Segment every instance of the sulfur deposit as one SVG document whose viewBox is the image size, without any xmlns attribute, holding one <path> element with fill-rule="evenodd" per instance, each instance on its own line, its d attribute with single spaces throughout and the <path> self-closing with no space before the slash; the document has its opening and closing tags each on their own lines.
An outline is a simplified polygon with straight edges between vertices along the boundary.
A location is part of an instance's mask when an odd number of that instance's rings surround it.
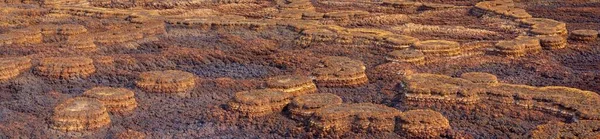
<svg viewBox="0 0 600 139">
<path fill-rule="evenodd" d="M 399 117 L 399 121 L 397 121 L 397 126 L 401 133 L 408 135 L 409 138 L 439 138 L 441 134 L 445 133 L 446 131 L 450 129 L 450 125 L 448 120 L 441 113 L 431 110 L 409 110 L 411 111 L 406 111 L 402 113 Z"/>
<path fill-rule="evenodd" d="M 85 91 L 83 95 L 90 98 L 94 98 L 99 100 L 109 112 L 122 114 L 129 113 L 134 110 L 137 106 L 137 102 L 134 96 L 134 92 L 130 90 L 123 88 L 101 87 L 95 87 L 91 89 L 86 91 Z"/>
<path fill-rule="evenodd" d="M 313 93 L 317 91 L 317 88 L 315 84 L 312 79 L 307 76 L 297 75 L 284 75 L 282 76 L 278 76 L 272 77 L 267 80 L 267 85 L 269 88 L 279 90 L 290 94 L 294 96 L 298 96 Z"/>
<path fill-rule="evenodd" d="M 48 77 L 53 78 L 63 79 L 80 78 L 84 78 L 89 76 L 97 70 L 93 64 L 93 60 L 89 58 L 85 57 L 50 57 L 48 58 L 44 58 L 40 60 L 39 64 L 36 68 L 36 73 L 39 75 Z"/>
<path fill-rule="evenodd" d="M 334 94 L 326 93 L 315 93 L 317 94 L 312 94 L 304 95 L 297 97 L 294 98 L 291 102 L 289 106 L 289 110 L 291 115 L 291 118 L 301 120 L 307 119 L 311 117 L 315 111 L 316 111 L 320 108 L 332 105 L 342 104 L 342 99 L 338 96 Z"/>
<path fill-rule="evenodd" d="M 313 70 L 313 75 L 316 76 L 316 82 L 318 86 L 329 87 L 351 87 L 360 86 L 368 82 L 368 79 L 365 73 L 366 68 L 363 62 L 345 57 L 329 56 L 331 57 L 326 57 L 321 60 L 323 67 L 317 68 Z"/>
<path fill-rule="evenodd" d="M 228 108 L 233 111 L 238 112 L 247 117 L 257 117 L 264 116 L 269 114 L 281 112 L 286 105 L 290 103 L 292 96 L 291 94 L 282 91 L 271 89 L 261 89 L 257 90 L 251 90 L 247 91 L 237 92 L 232 100 L 228 104 Z"/>
<path fill-rule="evenodd" d="M 136 82 L 136 86 L 140 88 L 145 91 L 155 93 L 169 93 L 167 94 L 173 93 L 177 94 L 181 93 L 185 93 L 195 87 L 197 77 L 194 74 L 187 72 L 175 70 L 166 70 L 164 71 L 154 71 L 144 72 L 139 75 L 139 79 Z"/>
<path fill-rule="evenodd" d="M 310 120 L 310 124 L 312 129 L 318 132 L 322 135 L 331 135 L 335 136 L 349 131 L 368 132 L 390 132 L 394 131 L 396 117 L 403 113 L 396 109 L 377 104 L 367 103 L 355 103 L 353 104 L 342 104 L 327 106 L 316 110 Z"/>
</svg>

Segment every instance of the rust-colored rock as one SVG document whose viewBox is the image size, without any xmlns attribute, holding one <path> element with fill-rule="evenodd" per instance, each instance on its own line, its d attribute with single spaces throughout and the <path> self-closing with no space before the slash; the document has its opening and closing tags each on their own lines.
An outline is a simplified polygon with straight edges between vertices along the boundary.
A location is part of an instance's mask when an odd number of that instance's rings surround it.
<svg viewBox="0 0 600 139">
<path fill-rule="evenodd" d="M 316 110 L 310 120 L 310 125 L 312 129 L 318 132 L 322 135 L 329 136 L 336 136 L 350 131 L 367 132 L 390 132 L 394 131 L 396 117 L 402 113 L 399 110 L 378 104 L 366 103 L 356 103 L 352 104 L 342 104 L 326 106 Z"/>
<path fill-rule="evenodd" d="M 402 113 L 399 117 L 399 121 L 397 121 L 397 129 L 399 129 L 401 133 L 406 134 L 410 138 L 439 138 L 441 134 L 445 133 L 446 131 L 450 129 L 450 125 L 448 120 L 441 113 L 431 110 L 409 110 L 411 111 L 406 111 Z"/>
<path fill-rule="evenodd" d="M 539 39 L 542 47 L 545 49 L 552 50 L 565 48 L 567 45 L 567 38 L 563 36 L 555 36 L 545 35 L 543 36 L 538 36 Z"/>
<path fill-rule="evenodd" d="M 271 89 L 260 89 L 258 90 L 251 90 L 247 91 L 237 92 L 232 100 L 228 104 L 228 108 L 233 111 L 238 112 L 247 117 L 258 117 L 274 113 L 281 112 L 286 105 L 290 103 L 292 96 L 291 94 L 282 91 Z"/>
<path fill-rule="evenodd" d="M 6 58 L 0 58 L 0 82 L 6 81 L 12 79 L 16 77 L 22 73 L 29 70 L 31 67 L 31 59 L 24 57 L 8 57 Z"/>
<path fill-rule="evenodd" d="M 314 69 L 313 71 L 313 75 L 316 76 L 316 82 L 318 86 L 329 87 L 352 87 L 364 85 L 368 82 L 368 78 L 365 72 L 366 67 L 365 67 L 363 62 L 345 57 L 331 56 L 322 59 L 321 62 L 323 65 L 323 67 Z"/>
<path fill-rule="evenodd" d="M 570 37 L 571 39 L 581 41 L 593 41 L 597 39 L 599 34 L 598 31 L 594 30 L 576 30 L 571 32 Z"/>
<path fill-rule="evenodd" d="M 139 75 L 139 79 L 136 82 L 136 86 L 147 92 L 158 93 L 174 93 L 176 94 L 185 93 L 195 87 L 197 76 L 191 73 L 177 70 L 167 70 L 163 71 L 154 71 L 144 72 Z"/>
<path fill-rule="evenodd" d="M 78 78 L 83 78 L 87 77 L 96 72 L 96 68 L 93 64 L 93 60 L 89 58 L 83 57 L 50 57 L 48 58 L 44 58 L 40 60 L 40 64 L 36 68 L 36 73 L 39 75 L 48 77 L 53 78 L 63 79 Z"/>
<path fill-rule="evenodd" d="M 540 125 L 532 132 L 532 139 L 545 139 L 568 138 L 592 139 L 600 138 L 600 121 L 594 120 L 582 120 L 575 123 L 567 123 L 552 121 L 546 124 Z"/>
<path fill-rule="evenodd" d="M 420 51 L 426 55 L 441 56 L 452 56 L 461 55 L 460 44 L 457 42 L 442 40 L 428 40 L 426 41 L 422 41 L 414 43 L 413 46 L 416 50 Z"/>
<path fill-rule="evenodd" d="M 109 112 L 113 113 L 124 114 L 129 113 L 134 110 L 137 106 L 137 102 L 134 96 L 135 95 L 133 91 L 124 88 L 102 87 L 95 87 L 91 89 L 86 91 L 85 91 L 83 95 L 90 98 L 94 98 L 99 100 L 106 108 Z"/>
<path fill-rule="evenodd" d="M 474 82 L 472 83 L 483 84 L 493 84 L 498 83 L 498 80 L 496 76 L 492 74 L 481 72 L 469 72 L 461 74 L 460 78 L 462 78 Z"/>
<path fill-rule="evenodd" d="M 54 108 L 54 112 L 51 118 L 51 128 L 61 131 L 68 132 L 72 131 L 76 132 L 83 131 L 92 131 L 98 129 L 107 127 L 111 122 L 111 120 L 106 109 L 101 102 L 96 99 L 91 98 L 79 97 L 75 97 L 77 98 L 72 98 L 60 103 Z"/>
<path fill-rule="evenodd" d="M 292 94 L 294 96 L 299 96 L 313 93 L 317 91 L 317 88 L 312 79 L 307 76 L 297 75 L 284 75 L 282 76 L 278 76 L 269 78 L 267 81 L 267 86 L 272 89 L 280 90 L 281 91 Z"/>
<path fill-rule="evenodd" d="M 394 62 L 408 63 L 418 65 L 424 64 L 425 60 L 425 56 L 422 52 L 414 50 L 397 50 L 390 52 L 386 58 L 386 60 Z"/>
<path fill-rule="evenodd" d="M 338 96 L 334 94 L 326 93 L 318 93 L 314 94 L 310 94 L 297 97 L 294 98 L 291 102 L 289 106 L 289 110 L 291 115 L 291 118 L 299 120 L 304 120 L 310 118 L 316 110 L 323 107 L 340 104 L 342 103 L 342 99 Z"/>
</svg>

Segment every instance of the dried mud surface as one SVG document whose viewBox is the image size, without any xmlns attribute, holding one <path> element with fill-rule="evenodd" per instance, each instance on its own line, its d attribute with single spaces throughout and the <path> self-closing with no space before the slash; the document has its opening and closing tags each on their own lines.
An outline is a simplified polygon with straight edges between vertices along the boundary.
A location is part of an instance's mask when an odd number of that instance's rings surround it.
<svg viewBox="0 0 600 139">
<path fill-rule="evenodd" d="M 281 75 L 311 75 L 316 68 L 322 68 L 322 58 L 340 55 L 363 63 L 368 82 L 361 85 L 349 87 L 318 87 L 317 93 L 329 93 L 339 96 L 343 103 L 372 103 L 390 107 L 402 112 L 421 109 L 429 109 L 439 112 L 449 121 L 450 129 L 435 138 L 533 138 L 533 132 L 540 125 L 556 122 L 575 124 L 580 120 L 578 116 L 561 116 L 551 113 L 488 101 L 470 105 L 450 104 L 443 102 L 409 102 L 402 96 L 409 91 L 402 86 L 404 74 L 419 73 L 441 74 L 456 77 L 468 72 L 484 72 L 496 75 L 500 83 L 536 86 L 563 86 L 600 93 L 600 39 L 587 42 L 568 40 L 566 49 L 544 50 L 519 57 L 508 57 L 490 52 L 496 42 L 503 40 L 511 40 L 527 31 L 509 19 L 494 17 L 479 17 L 471 15 L 471 10 L 480 1 L 474 0 L 417 0 L 422 3 L 432 3 L 454 5 L 446 9 L 420 9 L 413 11 L 374 9 L 372 4 L 329 5 L 325 2 L 349 2 L 345 0 L 308 0 L 312 8 L 300 9 L 285 9 L 283 5 L 297 0 L 244 0 L 215 3 L 204 1 L 187 5 L 168 5 L 169 1 L 152 3 L 82 1 L 75 0 L 54 5 L 42 2 L 0 2 L 0 20 L 0 58 L 25 57 L 31 59 L 32 68 L 20 70 L 18 75 L 5 81 L 0 80 L 0 138 L 117 138 L 128 132 L 134 132 L 146 138 L 390 138 L 410 138 L 402 132 L 354 131 L 332 134 L 324 134 L 311 128 L 307 121 L 292 119 L 286 107 L 281 111 L 263 116 L 249 118 L 239 113 L 229 110 L 227 105 L 234 97 L 237 92 L 268 88 L 265 82 L 268 78 Z M 300 28 L 311 29 L 315 25 L 352 29 L 377 29 L 394 34 L 411 36 L 420 40 L 447 40 L 465 44 L 479 42 L 483 44 L 475 50 L 477 54 L 452 57 L 426 57 L 423 65 L 389 62 L 385 57 L 393 50 L 379 44 L 365 43 L 373 40 L 347 43 L 332 41 L 317 42 L 314 37 L 322 34 L 303 34 Z M 102 129 L 72 133 L 51 129 L 54 107 L 71 98 L 83 96 L 84 92 L 95 87 L 107 87 L 124 88 L 134 92 L 137 107 L 128 114 L 110 114 L 110 124 Z M 600 30 L 600 3 L 581 0 L 557 1 L 519 1 L 514 3 L 535 18 L 547 18 L 566 23 L 567 31 L 582 29 Z M 136 86 L 142 72 L 176 70 L 196 75 L 194 86 L 183 96 L 172 94 L 159 94 L 146 91 Z M 39 42 L 29 38 L 23 43 L 1 43 L 11 37 L 23 38 L 22 34 L 12 33 L 28 29 L 37 29 L 45 25 L 60 25 L 75 24 L 85 27 L 85 32 L 77 35 L 86 35 L 94 39 L 95 51 L 85 51 L 62 46 L 72 35 L 60 32 L 44 34 Z M 45 57 L 70 57 L 81 56 L 93 59 L 95 72 L 85 73 L 86 77 L 76 77 L 67 79 L 42 76 L 35 69 Z M 394 23 L 386 22 L 376 22 L 369 26 L 359 26 L 350 23 L 357 18 L 346 20 L 321 19 L 304 24 L 305 19 L 293 17 L 295 12 L 310 12 L 329 13 L 344 10 L 358 10 L 367 11 L 374 16 L 381 14 L 407 14 L 411 21 Z M 96 16 L 72 13 L 60 8 L 93 7 L 102 11 Z M 200 19 L 209 19 L 211 23 L 204 22 L 195 24 L 213 24 L 208 28 L 172 22 L 194 22 Z M 259 26 L 263 23 L 268 24 L 261 28 L 226 24 L 232 22 L 250 22 L 248 26 Z M 307 36 L 313 37 L 310 43 L 303 42 Z M 83 63 L 69 64 L 75 69 Z M 109 60 L 100 60 L 99 56 L 108 56 Z M 141 32 L 137 38 L 133 32 Z M 69 74 L 64 71 L 56 74 Z M 155 23 L 159 29 L 152 28 Z"/>
</svg>

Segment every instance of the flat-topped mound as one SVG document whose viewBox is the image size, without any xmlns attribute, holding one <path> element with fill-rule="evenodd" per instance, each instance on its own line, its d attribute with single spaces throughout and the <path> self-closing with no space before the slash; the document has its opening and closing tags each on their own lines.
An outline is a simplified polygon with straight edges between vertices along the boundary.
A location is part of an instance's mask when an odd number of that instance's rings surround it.
<svg viewBox="0 0 600 139">
<path fill-rule="evenodd" d="M 322 58 L 321 62 L 323 65 L 323 67 L 314 69 L 313 71 L 313 75 L 316 76 L 316 81 L 317 85 L 325 87 L 351 87 L 360 86 L 367 83 L 368 79 L 365 73 L 365 68 L 363 61 L 353 60 L 347 57 L 330 56 L 328 57 Z"/>
<path fill-rule="evenodd" d="M 419 40 L 419 39 L 409 36 L 403 35 L 387 35 L 389 36 L 385 36 L 386 47 L 394 49 L 404 49 L 408 48 L 416 42 L 420 41 Z"/>
<path fill-rule="evenodd" d="M 297 75 L 284 75 L 282 76 L 278 76 L 272 77 L 267 80 L 267 86 L 272 89 L 275 89 L 280 90 L 284 92 L 292 94 L 294 96 L 299 96 L 301 95 L 313 93 L 317 91 L 317 88 L 312 79 L 307 76 Z"/>
<path fill-rule="evenodd" d="M 159 93 L 184 93 L 194 88 L 195 86 L 196 75 L 188 72 L 176 70 L 167 70 L 163 71 L 154 71 L 144 72 L 139 75 L 139 79 L 136 81 L 136 85 L 143 90 L 148 92 Z"/>
<path fill-rule="evenodd" d="M 91 89 L 84 92 L 84 96 L 97 99 L 101 101 L 106 108 L 111 112 L 116 113 L 127 113 L 133 111 L 137 106 L 137 102 L 135 98 L 134 97 L 134 92 L 130 90 L 124 88 L 102 87 L 95 87 Z"/>
<path fill-rule="evenodd" d="M 425 40 L 427 41 L 422 41 L 414 43 L 413 46 L 416 50 L 420 51 L 426 55 L 443 56 L 455 56 L 460 54 L 461 53 L 460 49 L 460 45 L 458 42 L 443 40 Z"/>
<path fill-rule="evenodd" d="M 472 77 L 467 77 L 467 79 L 460 78 L 454 78 L 449 76 L 432 74 L 413 74 L 407 77 L 403 82 L 407 91 L 404 98 L 410 101 L 431 102 L 443 102 L 452 104 L 457 103 L 465 103 L 469 104 L 476 103 L 480 103 L 484 100 L 487 102 L 497 102 L 501 104 L 506 104 L 554 114 L 558 116 L 571 117 L 575 116 L 580 118 L 593 120 L 600 119 L 600 110 L 596 109 L 600 103 L 600 96 L 593 92 L 573 88 L 558 86 L 535 87 L 533 86 L 499 83 L 491 84 L 478 84 L 468 79 Z"/>
<path fill-rule="evenodd" d="M 396 109 L 378 104 L 366 103 L 355 103 L 353 104 L 342 104 L 326 106 L 316 110 L 310 120 L 311 128 L 324 135 L 330 134 L 337 135 L 352 131 L 359 131 L 363 132 L 367 131 L 394 132 L 395 122 L 395 117 L 403 113 Z"/>
<path fill-rule="evenodd" d="M 566 47 L 567 45 L 567 37 L 561 36 L 556 36 L 546 35 L 542 35 L 544 36 L 540 36 L 536 37 L 538 38 L 540 42 L 542 47 L 549 50 L 561 49 Z"/>
<path fill-rule="evenodd" d="M 304 95 L 297 97 L 294 98 L 291 102 L 289 106 L 289 110 L 292 118 L 300 120 L 309 119 L 316 110 L 323 107 L 333 105 L 340 104 L 342 103 L 342 99 L 338 96 L 334 94 L 326 93 L 315 93 L 317 94 L 312 94 Z"/>
<path fill-rule="evenodd" d="M 111 122 L 110 118 L 106 109 L 101 102 L 96 99 L 91 98 L 79 97 L 75 97 L 77 98 L 72 98 L 60 103 L 54 108 L 54 112 L 51 118 L 51 128 L 58 130 L 67 132 L 72 131 L 78 132 L 79 131 L 88 131 L 95 130 L 101 128 L 107 127 Z"/>
<path fill-rule="evenodd" d="M 572 31 L 570 37 L 571 39 L 581 41 L 593 41 L 597 39 L 599 34 L 597 30 L 574 30 L 576 31 Z"/>
<path fill-rule="evenodd" d="M 51 57 L 47 58 L 44 58 L 40 60 L 39 64 L 36 68 L 37 74 L 43 76 L 54 78 L 64 79 L 77 78 L 82 78 L 87 77 L 96 72 L 96 68 L 93 64 L 93 60 L 89 58 L 85 57 Z"/>
<path fill-rule="evenodd" d="M 271 89 L 260 89 L 258 90 L 251 90 L 247 91 L 237 92 L 232 100 L 228 104 L 230 110 L 238 112 L 247 117 L 258 117 L 282 111 L 285 106 L 291 101 L 292 95 L 288 93 L 282 91 Z"/>
<path fill-rule="evenodd" d="M 441 113 L 431 110 L 411 110 L 403 112 L 399 117 L 399 120 L 397 126 L 399 126 L 400 132 L 406 134 L 411 138 L 439 138 L 441 134 L 450 129 L 450 125 L 448 120 Z"/>
<path fill-rule="evenodd" d="M 421 51 L 406 49 L 408 50 L 397 50 L 390 52 L 386 58 L 386 60 L 394 62 L 408 63 L 418 65 L 424 64 L 425 60 L 425 56 Z"/>
</svg>

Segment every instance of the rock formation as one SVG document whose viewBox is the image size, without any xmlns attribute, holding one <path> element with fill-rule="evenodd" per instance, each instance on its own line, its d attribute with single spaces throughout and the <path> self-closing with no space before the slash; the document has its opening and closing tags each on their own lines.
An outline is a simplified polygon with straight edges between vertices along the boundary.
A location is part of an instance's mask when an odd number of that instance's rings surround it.
<svg viewBox="0 0 600 139">
<path fill-rule="evenodd" d="M 421 51 L 411 50 L 397 50 L 390 52 L 386 58 L 386 60 L 394 62 L 407 63 L 418 65 L 421 65 L 425 63 L 425 56 Z"/>
<path fill-rule="evenodd" d="M 317 68 L 313 70 L 313 75 L 316 76 L 316 82 L 318 86 L 329 87 L 349 87 L 360 86 L 368 82 L 368 78 L 365 72 L 366 67 L 365 67 L 363 62 L 344 57 L 329 56 L 331 57 L 326 57 L 321 60 L 323 67 Z"/>
<path fill-rule="evenodd" d="M 269 89 L 262 89 L 258 90 L 251 90 L 247 91 L 237 92 L 232 100 L 228 104 L 228 108 L 233 111 L 238 112 L 243 115 L 250 118 L 254 117 L 258 117 L 274 113 L 281 112 L 286 105 L 291 102 L 292 94 L 277 90 Z"/>
<path fill-rule="evenodd" d="M 137 106 L 137 102 L 134 96 L 134 92 L 130 90 L 123 88 L 101 87 L 95 87 L 91 89 L 86 91 L 85 91 L 83 95 L 90 98 L 94 98 L 100 101 L 109 112 L 113 113 L 124 114 L 129 113 L 134 110 Z"/>
<path fill-rule="evenodd" d="M 326 106 L 318 109 L 313 113 L 313 117 L 311 117 L 310 122 L 311 128 L 322 135 L 329 136 L 336 136 L 350 131 L 367 132 L 390 132 L 394 131 L 396 117 L 402 113 L 399 110 L 381 105 L 369 103 L 355 103 L 353 104 L 342 104 Z"/>
<path fill-rule="evenodd" d="M 312 116 L 314 112 L 320 108 L 332 105 L 342 104 L 342 99 L 338 96 L 333 94 L 327 93 L 317 93 L 315 94 L 311 94 L 299 96 L 294 98 L 291 102 L 289 106 L 290 116 L 291 118 L 299 120 L 306 120 Z"/>
<path fill-rule="evenodd" d="M 22 73 L 29 70 L 31 67 L 31 59 L 24 57 L 8 57 L 6 58 L 0 58 L 0 82 L 3 82 L 12 79 L 16 77 Z"/>
<path fill-rule="evenodd" d="M 297 75 L 285 75 L 283 76 L 278 76 L 270 78 L 267 81 L 267 85 L 270 89 L 274 89 L 282 91 L 286 93 L 289 93 L 293 95 L 291 96 L 297 96 L 314 93 L 318 90 L 312 79 L 307 76 Z"/>
<path fill-rule="evenodd" d="M 600 138 L 600 121 L 594 120 L 582 120 L 575 123 L 567 123 L 552 121 L 546 124 L 540 125 L 532 132 L 532 137 L 530 138 L 537 139 L 561 138 L 578 138 L 585 139 Z"/>
<path fill-rule="evenodd" d="M 576 30 L 571 32 L 570 37 L 571 39 L 581 41 L 593 41 L 597 39 L 599 34 L 598 31 L 594 30 Z"/>
<path fill-rule="evenodd" d="M 460 55 L 461 53 L 460 48 L 460 44 L 457 42 L 442 40 L 428 40 L 426 41 L 422 41 L 414 43 L 413 46 L 415 49 L 421 52 L 426 55 L 439 56 L 453 56 Z"/>
<path fill-rule="evenodd" d="M 147 92 L 158 93 L 165 93 L 172 94 L 170 93 L 178 94 L 185 93 L 190 90 L 194 88 L 196 83 L 196 75 L 191 73 L 177 70 L 167 70 L 163 71 L 154 71 L 144 72 L 139 75 L 139 79 L 136 82 L 136 86 Z"/>
<path fill-rule="evenodd" d="M 400 131 L 398 132 L 405 134 L 410 138 L 439 138 L 441 134 L 445 133 L 446 131 L 450 129 L 450 125 L 448 120 L 441 113 L 431 110 L 409 110 L 411 111 L 406 111 L 402 113 L 399 117 L 399 121 L 397 121 L 397 127 Z"/>
<path fill-rule="evenodd" d="M 68 132 L 90 131 L 98 129 L 107 127 L 111 122 L 111 120 L 106 109 L 101 102 L 95 99 L 91 98 L 79 97 L 75 97 L 77 98 L 72 98 L 60 103 L 54 108 L 54 112 L 51 118 L 51 128 L 61 131 Z"/>
<path fill-rule="evenodd" d="M 53 78 L 64 79 L 79 78 L 83 78 L 87 77 L 96 72 L 96 68 L 93 64 L 93 60 L 89 58 L 83 57 L 50 57 L 48 58 L 44 58 L 40 60 L 39 64 L 36 68 L 36 73 L 39 75 L 48 77 Z"/>
</svg>

